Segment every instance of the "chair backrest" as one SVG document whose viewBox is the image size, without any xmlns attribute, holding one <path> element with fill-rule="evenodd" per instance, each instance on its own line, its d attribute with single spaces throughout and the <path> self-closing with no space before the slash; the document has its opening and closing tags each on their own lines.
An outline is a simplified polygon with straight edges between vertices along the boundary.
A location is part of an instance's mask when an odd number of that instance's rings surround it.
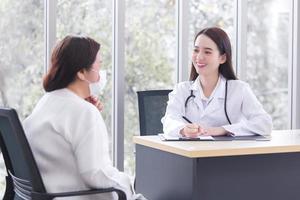
<svg viewBox="0 0 300 200">
<path fill-rule="evenodd" d="M 26 193 L 27 191 L 18 190 L 18 185 L 25 187 L 31 190 L 42 193 L 46 191 L 40 174 L 32 153 L 32 152 L 17 114 L 15 110 L 10 108 L 0 108 L 0 145 L 7 171 L 8 171 L 8 175 L 12 180 L 15 186 L 14 188 L 15 192 L 14 199 L 27 199 L 25 198 L 31 194 Z"/>
<path fill-rule="evenodd" d="M 163 132 L 163 127 L 161 122 L 161 118 L 164 116 L 166 109 L 168 98 L 168 94 L 173 90 L 149 90 L 147 91 L 139 91 L 137 92 L 138 98 L 139 118 L 140 130 L 140 135 L 155 135 Z"/>
</svg>

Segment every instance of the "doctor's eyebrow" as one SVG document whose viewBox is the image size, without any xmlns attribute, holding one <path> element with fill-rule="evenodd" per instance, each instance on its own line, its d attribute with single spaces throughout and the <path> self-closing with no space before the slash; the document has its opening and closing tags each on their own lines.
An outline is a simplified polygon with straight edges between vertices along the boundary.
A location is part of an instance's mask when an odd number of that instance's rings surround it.
<svg viewBox="0 0 300 200">
<path fill-rule="evenodd" d="M 208 47 L 205 47 L 202 49 L 207 50 L 213 51 L 213 49 Z M 195 49 L 199 49 L 201 47 L 198 46 L 194 46 Z"/>
</svg>

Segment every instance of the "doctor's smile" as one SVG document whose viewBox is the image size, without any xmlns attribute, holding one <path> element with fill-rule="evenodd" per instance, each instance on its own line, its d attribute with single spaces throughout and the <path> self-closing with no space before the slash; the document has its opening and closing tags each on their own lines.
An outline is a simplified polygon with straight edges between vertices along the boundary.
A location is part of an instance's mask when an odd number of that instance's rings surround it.
<svg viewBox="0 0 300 200">
<path fill-rule="evenodd" d="M 206 64 L 198 64 L 197 62 L 197 67 L 202 68 L 206 66 Z"/>
</svg>

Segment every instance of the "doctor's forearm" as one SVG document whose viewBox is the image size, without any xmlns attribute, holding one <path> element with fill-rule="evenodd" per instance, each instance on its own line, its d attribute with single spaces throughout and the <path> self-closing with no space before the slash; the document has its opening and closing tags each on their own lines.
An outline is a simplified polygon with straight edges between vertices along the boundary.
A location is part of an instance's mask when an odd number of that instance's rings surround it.
<svg viewBox="0 0 300 200">
<path fill-rule="evenodd" d="M 223 127 L 208 127 L 210 128 L 206 128 L 205 131 L 205 135 L 219 136 L 228 134 L 228 130 L 227 132 Z"/>
</svg>

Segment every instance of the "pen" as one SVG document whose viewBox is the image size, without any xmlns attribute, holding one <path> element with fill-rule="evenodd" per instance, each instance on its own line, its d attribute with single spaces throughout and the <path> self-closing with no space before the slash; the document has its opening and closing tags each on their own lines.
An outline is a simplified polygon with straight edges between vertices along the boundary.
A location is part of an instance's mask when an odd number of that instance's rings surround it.
<svg viewBox="0 0 300 200">
<path fill-rule="evenodd" d="M 182 116 L 183 119 L 187 121 L 187 122 L 192 124 L 192 123 L 189 119 L 184 116 Z"/>
</svg>

